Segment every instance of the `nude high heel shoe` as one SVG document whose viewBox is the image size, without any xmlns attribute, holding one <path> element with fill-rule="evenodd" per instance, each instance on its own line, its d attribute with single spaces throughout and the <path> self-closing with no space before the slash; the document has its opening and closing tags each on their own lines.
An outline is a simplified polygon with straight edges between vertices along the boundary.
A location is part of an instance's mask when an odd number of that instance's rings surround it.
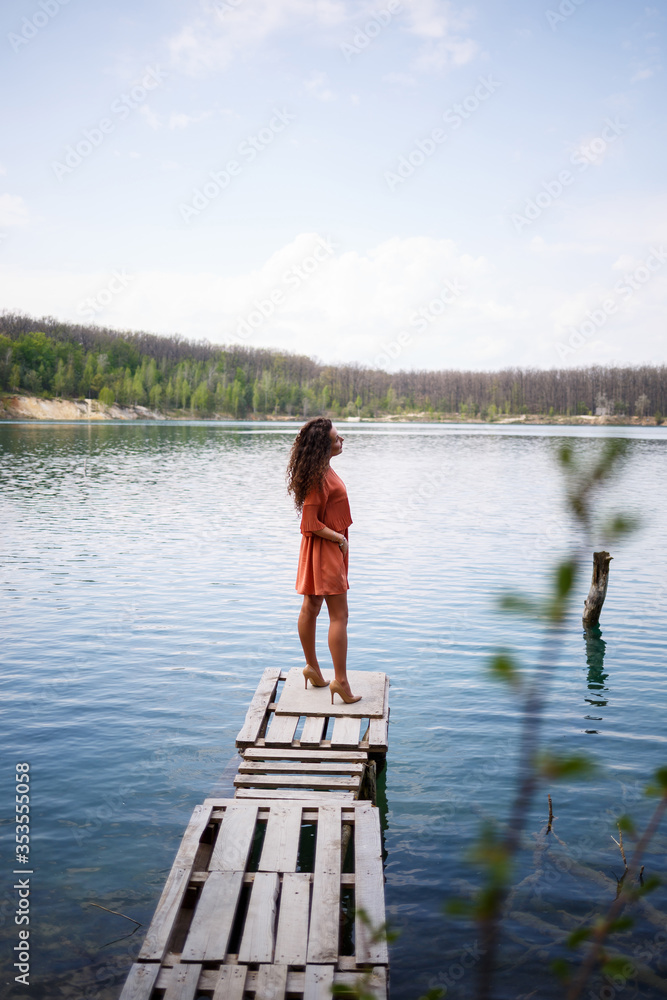
<svg viewBox="0 0 667 1000">
<path fill-rule="evenodd" d="M 307 689 L 309 679 L 313 687 L 323 687 L 328 686 L 329 682 L 327 681 L 321 681 L 320 676 L 314 668 L 307 664 L 303 670 L 303 674 L 305 679 L 305 688 Z"/>
<path fill-rule="evenodd" d="M 352 704 L 360 701 L 363 696 L 347 696 L 342 686 L 338 681 L 334 679 L 330 682 L 331 702 L 334 705 L 334 694 L 337 693 L 341 698 L 345 704 Z"/>
</svg>

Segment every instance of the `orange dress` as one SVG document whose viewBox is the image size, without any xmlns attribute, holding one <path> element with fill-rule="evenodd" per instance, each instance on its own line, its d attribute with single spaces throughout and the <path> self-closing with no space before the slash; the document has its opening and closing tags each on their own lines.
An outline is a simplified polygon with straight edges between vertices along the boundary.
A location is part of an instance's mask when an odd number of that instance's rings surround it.
<svg viewBox="0 0 667 1000">
<path fill-rule="evenodd" d="M 297 573 L 296 588 L 297 592 L 304 595 L 330 595 L 342 593 L 349 589 L 348 576 L 348 558 L 336 543 L 312 533 L 327 527 L 348 537 L 348 528 L 352 523 L 349 504 L 345 485 L 335 471 L 329 467 L 320 490 L 312 491 L 305 499 L 302 510 L 301 528 L 302 536 Z"/>
</svg>

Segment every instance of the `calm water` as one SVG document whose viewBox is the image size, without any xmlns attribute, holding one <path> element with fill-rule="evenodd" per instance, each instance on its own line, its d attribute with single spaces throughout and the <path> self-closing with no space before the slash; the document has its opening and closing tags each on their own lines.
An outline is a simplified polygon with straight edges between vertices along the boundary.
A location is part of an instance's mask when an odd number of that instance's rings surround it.
<svg viewBox="0 0 667 1000">
<path fill-rule="evenodd" d="M 32 980 L 30 989 L 14 985 L 10 954 L 15 937 L 11 855 L 5 855 L 0 920 L 9 943 L 1 950 L 3 995 L 98 1000 L 115 999 L 141 943 L 192 808 L 209 794 L 230 794 L 235 765 L 234 739 L 263 668 L 301 664 L 295 621 L 300 601 L 293 589 L 299 540 L 298 523 L 284 492 L 284 467 L 295 428 L 289 424 L 0 424 L 2 662 L 2 831 L 6 846 L 13 837 L 14 762 L 29 761 L 32 780 Z M 485 663 L 495 647 L 513 648 L 527 667 L 534 661 L 541 637 L 536 624 L 498 614 L 495 601 L 507 587 L 544 591 L 546 569 L 572 542 L 553 445 L 568 435 L 581 455 L 595 457 L 607 428 L 342 425 L 347 443 L 335 466 L 347 485 L 352 505 L 350 620 L 351 668 L 385 670 L 391 677 L 390 752 L 383 782 L 388 916 L 402 935 L 392 950 L 392 1000 L 413 1000 L 432 985 L 447 986 L 449 998 L 471 996 L 478 954 L 476 929 L 441 913 L 445 897 L 469 893 L 479 875 L 465 854 L 483 818 L 505 819 L 516 767 L 517 704 L 513 695 L 485 676 Z M 627 810 L 644 822 L 652 806 L 640 793 L 654 768 L 667 763 L 665 739 L 667 607 L 667 430 L 617 430 L 631 438 L 629 461 L 602 504 L 642 515 L 643 529 L 615 549 L 600 641 L 586 647 L 579 618 L 590 570 L 580 584 L 565 645 L 545 702 L 545 737 L 561 752 L 586 751 L 600 764 L 599 778 L 545 786 L 536 797 L 527 835 L 505 940 L 499 997 L 561 997 L 563 992 L 543 971 L 579 918 L 611 902 L 622 867 L 613 817 Z M 642 961 L 658 975 L 665 975 L 667 891 L 661 887 L 641 905 L 635 927 L 616 942 L 631 954 L 642 943 Z M 663 826 L 645 858 L 646 874 L 664 872 L 667 835 Z M 535 840 L 547 817 L 547 792 L 553 796 L 556 835 L 540 855 Z M 622 996 L 658 997 L 657 986 L 632 982 Z M 131 937 L 132 923 L 91 904 L 128 914 L 145 925 Z"/>
</svg>

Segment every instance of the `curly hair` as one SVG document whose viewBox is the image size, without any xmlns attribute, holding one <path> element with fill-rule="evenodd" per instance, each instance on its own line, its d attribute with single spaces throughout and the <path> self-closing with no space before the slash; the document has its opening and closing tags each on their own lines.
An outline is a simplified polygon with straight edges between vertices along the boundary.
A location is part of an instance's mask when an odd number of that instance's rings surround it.
<svg viewBox="0 0 667 1000">
<path fill-rule="evenodd" d="M 330 432 L 333 426 L 332 421 L 324 416 L 318 416 L 311 419 L 302 427 L 293 444 L 287 469 L 287 489 L 293 496 L 297 511 L 301 512 L 305 500 L 308 494 L 322 485 L 328 467 L 331 454 L 331 445 Z"/>
</svg>

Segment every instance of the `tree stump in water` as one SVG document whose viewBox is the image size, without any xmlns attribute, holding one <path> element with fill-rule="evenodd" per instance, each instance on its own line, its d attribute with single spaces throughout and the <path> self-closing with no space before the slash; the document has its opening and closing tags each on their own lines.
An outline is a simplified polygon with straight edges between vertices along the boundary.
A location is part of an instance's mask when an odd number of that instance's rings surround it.
<svg viewBox="0 0 667 1000">
<path fill-rule="evenodd" d="M 594 552 L 593 575 L 590 590 L 585 602 L 584 612 L 582 621 L 585 628 L 598 623 L 603 604 L 606 596 L 609 573 L 609 564 L 613 557 L 606 551 Z"/>
</svg>

